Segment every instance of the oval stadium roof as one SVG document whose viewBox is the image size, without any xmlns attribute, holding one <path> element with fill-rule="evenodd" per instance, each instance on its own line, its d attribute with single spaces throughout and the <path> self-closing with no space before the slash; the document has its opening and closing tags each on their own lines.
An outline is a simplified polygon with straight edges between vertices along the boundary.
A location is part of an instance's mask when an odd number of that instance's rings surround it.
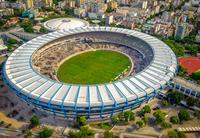
<svg viewBox="0 0 200 138">
<path fill-rule="evenodd" d="M 152 36 L 139 32 L 132 30 L 124 29 L 120 28 L 100 27 L 80 27 L 82 28 L 69 29 L 61 30 L 57 31 L 37 37 L 26 43 L 21 46 L 12 53 L 5 64 L 4 69 L 4 76 L 9 85 L 17 91 L 17 93 L 21 93 L 26 96 L 31 98 L 44 104 L 51 104 L 60 107 L 64 106 L 73 108 L 74 110 L 84 107 L 88 109 L 104 106 L 122 105 L 121 104 L 125 103 L 129 104 L 131 101 L 140 99 L 142 97 L 148 97 L 152 93 L 162 88 L 166 84 L 174 77 L 177 67 L 177 62 L 175 54 L 173 52 L 166 44 Z M 73 34 L 84 32 L 92 32 L 101 31 L 121 33 L 133 36 L 138 38 L 144 41 L 151 46 L 154 52 L 154 57 L 151 63 L 145 69 L 138 73 L 133 76 L 128 77 L 122 80 L 115 82 L 106 84 L 92 85 L 83 85 L 67 84 L 53 80 L 52 80 L 41 75 L 32 68 L 31 58 L 34 52 L 41 47 L 46 44 L 52 41 L 57 39 L 68 35 Z"/>
</svg>

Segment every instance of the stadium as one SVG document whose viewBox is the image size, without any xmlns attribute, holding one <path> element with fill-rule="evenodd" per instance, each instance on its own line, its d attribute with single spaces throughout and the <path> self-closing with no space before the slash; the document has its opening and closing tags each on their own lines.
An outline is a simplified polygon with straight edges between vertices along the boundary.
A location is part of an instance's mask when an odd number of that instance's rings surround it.
<svg viewBox="0 0 200 138">
<path fill-rule="evenodd" d="M 120 112 L 127 110 L 132 110 L 141 106 L 141 104 L 146 103 L 157 95 L 161 91 L 166 88 L 175 75 L 177 68 L 177 63 L 176 56 L 168 46 L 161 41 L 153 37 L 143 33 L 132 30 L 119 28 L 103 27 L 82 27 L 79 28 L 55 31 L 35 38 L 21 46 L 12 53 L 4 65 L 3 71 L 4 81 L 14 93 L 24 101 L 33 106 L 41 110 L 57 116 L 68 118 L 75 118 L 78 116 L 85 116 L 91 119 L 108 118 Z M 127 63 L 126 68 L 122 73 L 118 73 L 116 78 L 98 83 L 90 81 L 82 83 L 81 82 L 75 83 L 61 81 L 58 77 L 58 70 L 65 62 L 79 55 L 90 52 L 97 52 L 112 51 L 115 56 L 117 52 Z M 81 75 L 81 72 L 73 75 Z M 103 73 L 108 71 L 104 69 L 102 73 Z M 96 74 L 90 75 L 95 76 Z"/>
<path fill-rule="evenodd" d="M 87 21 L 76 18 L 56 18 L 54 19 L 49 20 L 45 22 L 44 21 L 44 26 L 47 30 L 52 31 L 67 29 L 74 29 L 80 27 L 84 27 L 89 26 L 89 23 Z"/>
</svg>

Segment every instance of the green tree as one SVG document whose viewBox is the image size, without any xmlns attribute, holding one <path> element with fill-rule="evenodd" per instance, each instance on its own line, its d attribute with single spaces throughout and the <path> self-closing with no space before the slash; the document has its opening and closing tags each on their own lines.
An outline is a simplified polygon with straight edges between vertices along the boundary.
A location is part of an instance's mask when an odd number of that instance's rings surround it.
<svg viewBox="0 0 200 138">
<path fill-rule="evenodd" d="M 139 128 L 141 128 L 145 126 L 144 122 L 142 121 L 144 120 L 138 120 L 136 123 Z"/>
<path fill-rule="evenodd" d="M 21 17 L 22 15 L 22 11 L 24 10 L 20 9 L 14 9 L 14 15 L 17 16 Z"/>
<path fill-rule="evenodd" d="M 68 132 L 69 138 L 79 138 L 80 137 L 80 133 L 78 132 L 76 132 L 71 130 Z"/>
<path fill-rule="evenodd" d="M 30 120 L 32 126 L 34 127 L 40 124 L 39 118 L 38 117 L 34 115 L 33 117 L 32 115 L 32 118 Z"/>
<path fill-rule="evenodd" d="M 180 122 L 178 117 L 177 116 L 174 116 L 170 117 L 170 122 L 173 124 L 178 124 Z"/>
<path fill-rule="evenodd" d="M 117 116 L 113 116 L 111 119 L 112 124 L 116 124 L 119 123 L 119 118 Z"/>
<path fill-rule="evenodd" d="M 73 16 L 74 12 L 74 9 L 72 8 L 69 8 L 65 9 L 65 14 L 69 16 Z"/>
<path fill-rule="evenodd" d="M 91 136 L 91 138 L 95 135 L 94 134 L 88 127 L 83 127 L 85 126 L 81 127 L 81 128 L 79 132 L 73 131 L 69 131 L 68 136 L 69 134 L 69 138 L 90 138 Z"/>
<path fill-rule="evenodd" d="M 163 129 L 168 128 L 172 127 L 171 126 L 170 124 L 165 121 L 160 124 L 160 125 Z"/>
<path fill-rule="evenodd" d="M 149 119 L 145 114 L 144 117 L 142 119 L 145 125 L 147 125 L 149 120 Z"/>
<path fill-rule="evenodd" d="M 185 133 L 177 131 L 171 130 L 173 131 L 168 131 L 167 137 L 170 138 L 187 138 L 185 134 Z"/>
<path fill-rule="evenodd" d="M 187 138 L 187 137 L 184 132 L 180 132 L 178 131 L 177 133 L 179 137 L 180 138 Z"/>
<path fill-rule="evenodd" d="M 119 121 L 121 122 L 125 122 L 125 119 L 124 112 L 120 112 L 118 115 Z"/>
<path fill-rule="evenodd" d="M 199 71 L 192 73 L 191 78 L 197 81 L 200 80 L 200 71 Z"/>
<path fill-rule="evenodd" d="M 184 95 L 182 93 L 176 92 L 170 92 L 167 96 L 169 100 L 172 104 L 178 105 L 180 102 L 180 101 L 184 99 Z"/>
<path fill-rule="evenodd" d="M 167 114 L 164 112 L 160 110 L 157 110 L 157 111 L 153 113 L 154 118 L 155 117 L 157 125 L 158 124 L 162 124 L 160 123 L 165 122 L 165 118 Z"/>
<path fill-rule="evenodd" d="M 163 100 L 162 103 L 163 106 L 165 107 L 169 106 L 169 104 L 167 100 Z"/>
<path fill-rule="evenodd" d="M 106 131 L 105 130 L 103 138 L 115 138 L 114 134 L 112 132 Z"/>
<path fill-rule="evenodd" d="M 106 13 L 110 13 L 116 10 L 114 9 L 113 9 L 110 7 L 106 9 Z"/>
<path fill-rule="evenodd" d="M 7 21 L 1 20 L 0 21 L 0 26 L 3 26 L 6 22 Z"/>
<path fill-rule="evenodd" d="M 124 115 L 125 121 L 127 122 L 136 120 L 135 119 L 135 114 L 134 113 L 130 111 L 127 111 L 123 113 Z"/>
<path fill-rule="evenodd" d="M 187 105 L 190 106 L 194 106 L 198 101 L 198 99 L 190 97 L 189 96 L 186 100 Z"/>
<path fill-rule="evenodd" d="M 23 20 L 20 24 L 21 27 L 25 29 L 24 30 L 27 32 L 31 32 L 30 33 L 34 32 L 33 28 L 31 27 L 33 27 L 33 23 L 29 20 Z"/>
<path fill-rule="evenodd" d="M 25 136 L 28 137 L 32 137 L 33 134 L 32 133 L 30 130 L 26 130 L 28 131 L 25 131 Z"/>
<path fill-rule="evenodd" d="M 175 131 L 168 131 L 168 135 L 167 133 L 168 138 L 179 138 L 179 136 L 177 132 Z"/>
<path fill-rule="evenodd" d="M 0 20 L 0 30 L 2 30 L 6 28 L 4 27 L 6 23 L 7 22 L 1 19 Z"/>
<path fill-rule="evenodd" d="M 184 77 L 187 73 L 186 69 L 181 65 L 179 65 L 178 68 L 178 75 Z"/>
<path fill-rule="evenodd" d="M 58 5 L 58 0 L 53 0 L 53 4 Z"/>
<path fill-rule="evenodd" d="M 81 116 L 77 118 L 77 122 L 79 125 L 80 126 L 88 125 L 87 124 L 87 120 L 85 116 Z"/>
<path fill-rule="evenodd" d="M 196 48 L 192 47 L 190 50 L 191 55 L 196 56 L 197 56 L 198 50 Z"/>
<path fill-rule="evenodd" d="M 164 40 L 164 41 L 173 51 L 176 55 L 176 56 L 180 57 L 185 55 L 185 49 L 182 45 L 178 45 L 175 41 L 176 40 L 171 40 L 167 39 L 169 40 Z"/>
<path fill-rule="evenodd" d="M 151 109 L 149 105 L 145 105 L 142 109 L 142 113 L 145 114 L 146 113 L 150 113 L 151 111 Z"/>
<path fill-rule="evenodd" d="M 196 110 L 195 110 L 193 114 L 195 114 L 193 115 L 199 119 L 200 119 L 200 111 Z"/>
<path fill-rule="evenodd" d="M 183 109 L 179 111 L 178 115 L 180 122 L 185 121 L 191 120 L 190 119 L 190 115 L 188 111 L 184 109 Z"/>
<path fill-rule="evenodd" d="M 16 0 L 5 0 L 12 3 L 18 1 Z"/>
<path fill-rule="evenodd" d="M 53 132 L 52 130 L 48 128 L 44 128 L 41 132 L 39 132 L 38 138 L 48 138 L 52 136 Z"/>
<path fill-rule="evenodd" d="M 12 45 L 17 43 L 17 40 L 12 38 L 9 38 L 7 41 L 7 43 Z"/>
<path fill-rule="evenodd" d="M 85 138 L 89 136 L 94 136 L 94 133 L 91 131 L 93 130 L 91 130 L 87 127 L 81 127 L 80 132 L 81 137 Z"/>
<path fill-rule="evenodd" d="M 43 26 L 40 28 L 40 32 L 43 33 L 47 33 L 49 31 Z"/>
</svg>

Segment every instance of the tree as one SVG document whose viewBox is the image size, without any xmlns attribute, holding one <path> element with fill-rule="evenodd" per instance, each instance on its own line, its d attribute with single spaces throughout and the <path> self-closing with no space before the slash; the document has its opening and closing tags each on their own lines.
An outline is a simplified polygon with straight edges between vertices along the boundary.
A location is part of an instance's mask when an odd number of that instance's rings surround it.
<svg viewBox="0 0 200 138">
<path fill-rule="evenodd" d="M 168 131 L 167 137 L 170 138 L 187 138 L 185 134 L 185 133 L 177 131 L 171 130 L 173 131 Z"/>
<path fill-rule="evenodd" d="M 142 119 L 145 125 L 147 125 L 149 120 L 149 119 L 145 114 L 144 117 Z"/>
<path fill-rule="evenodd" d="M 131 111 L 124 111 L 126 112 L 122 112 L 117 115 L 118 116 L 113 116 L 111 119 L 112 124 L 120 123 L 121 122 L 122 123 L 132 121 L 136 120 L 135 119 L 135 114 Z"/>
<path fill-rule="evenodd" d="M 95 136 L 94 135 L 94 133 L 87 127 L 81 127 L 80 131 L 79 132 L 73 131 L 69 131 L 68 136 L 69 134 L 69 138 L 87 138 Z"/>
<path fill-rule="evenodd" d="M 113 9 L 110 7 L 106 9 L 106 13 L 110 13 L 114 11 L 116 9 Z"/>
<path fill-rule="evenodd" d="M 144 127 L 144 123 L 143 120 L 138 120 L 136 123 L 139 128 L 140 128 Z"/>
<path fill-rule="evenodd" d="M 170 117 L 170 122 L 173 124 L 178 124 L 180 122 L 178 117 L 177 116 L 174 116 Z"/>
<path fill-rule="evenodd" d="M 178 45 L 175 41 L 176 40 L 168 40 L 170 39 L 164 41 L 169 47 L 170 45 L 170 47 L 176 55 L 176 56 L 181 57 L 179 56 L 184 56 L 185 54 L 185 49 L 182 45 Z"/>
<path fill-rule="evenodd" d="M 53 0 L 53 4 L 57 5 L 58 4 L 58 0 Z"/>
<path fill-rule="evenodd" d="M 181 65 L 179 65 L 178 68 L 178 75 L 181 76 L 185 76 L 186 72 L 187 73 L 185 68 Z"/>
<path fill-rule="evenodd" d="M 171 126 L 170 124 L 165 121 L 160 124 L 160 125 L 163 129 L 168 128 L 172 127 Z"/>
<path fill-rule="evenodd" d="M 71 130 L 68 132 L 69 138 L 79 138 L 80 137 L 79 134 L 81 133 L 77 132 Z"/>
<path fill-rule="evenodd" d="M 145 105 L 142 109 L 142 113 L 145 114 L 146 113 L 150 113 L 151 111 L 151 109 L 149 105 Z"/>
<path fill-rule="evenodd" d="M 127 111 L 128 112 L 124 112 L 124 117 L 126 122 L 129 122 L 129 112 Z"/>
<path fill-rule="evenodd" d="M 5 0 L 11 3 L 18 1 L 16 0 Z"/>
<path fill-rule="evenodd" d="M 91 131 L 93 130 L 91 130 L 87 127 L 81 127 L 80 132 L 81 137 L 85 138 L 89 136 L 94 136 L 94 133 Z"/>
<path fill-rule="evenodd" d="M 187 105 L 190 106 L 194 106 L 198 101 L 196 98 L 188 97 L 186 100 Z"/>
<path fill-rule="evenodd" d="M 0 20 L 0 30 L 3 30 L 7 28 L 5 28 L 6 22 L 7 21 L 1 20 Z"/>
<path fill-rule="evenodd" d="M 124 112 L 120 112 L 118 115 L 119 121 L 121 122 L 125 122 L 125 119 Z"/>
<path fill-rule="evenodd" d="M 31 131 L 30 130 L 26 130 L 28 131 L 25 131 L 25 136 L 27 137 L 31 137 L 33 135 Z"/>
<path fill-rule="evenodd" d="M 179 138 L 179 136 L 177 132 L 175 131 L 168 131 L 168 135 L 167 133 L 168 138 Z"/>
<path fill-rule="evenodd" d="M 114 134 L 112 132 L 106 131 L 105 130 L 103 138 L 115 138 Z"/>
<path fill-rule="evenodd" d="M 12 38 L 9 38 L 7 41 L 7 43 L 13 45 L 11 44 L 16 44 L 17 42 L 17 40 Z"/>
<path fill-rule="evenodd" d="M 65 9 L 65 14 L 69 16 L 72 16 L 74 13 L 74 9 L 72 8 L 69 8 Z"/>
<path fill-rule="evenodd" d="M 160 110 L 157 110 L 157 111 L 153 113 L 154 118 L 155 117 L 157 125 L 158 124 L 162 124 L 160 123 L 165 122 L 165 116 L 168 115 L 164 112 Z"/>
<path fill-rule="evenodd" d="M 199 71 L 192 73 L 191 78 L 195 80 L 200 80 L 200 71 Z"/>
<path fill-rule="evenodd" d="M 82 116 L 77 118 L 77 122 L 79 126 L 83 126 L 87 124 L 87 120 L 85 116 Z"/>
<path fill-rule="evenodd" d="M 49 31 L 43 26 L 40 28 L 40 32 L 43 33 L 45 33 Z"/>
<path fill-rule="evenodd" d="M 168 97 L 169 101 L 173 104 L 177 105 L 181 102 L 180 101 L 184 99 L 184 95 L 182 93 L 176 92 L 170 92 L 167 97 Z"/>
<path fill-rule="evenodd" d="M 191 120 L 190 119 L 190 115 L 188 111 L 184 109 L 183 109 L 179 111 L 178 115 L 180 122 L 185 121 Z"/>
<path fill-rule="evenodd" d="M 29 20 L 23 20 L 20 24 L 21 27 L 25 29 L 24 30 L 27 32 L 31 32 L 30 33 L 34 32 L 33 28 L 31 27 L 33 27 L 33 23 Z"/>
<path fill-rule="evenodd" d="M 52 136 L 53 132 L 51 129 L 45 127 L 41 132 L 39 132 L 38 138 L 48 138 Z"/>
<path fill-rule="evenodd" d="M 119 118 L 117 116 L 113 116 L 111 119 L 112 124 L 116 124 L 119 123 Z"/>
<path fill-rule="evenodd" d="M 187 137 L 184 132 L 182 132 L 178 131 L 177 133 L 179 137 L 180 138 L 187 138 Z"/>
<path fill-rule="evenodd" d="M 32 115 L 32 118 L 30 120 L 32 126 L 34 127 L 40 124 L 39 118 L 38 117 L 34 115 L 33 117 Z"/>
<path fill-rule="evenodd" d="M 16 16 L 20 16 L 18 17 L 22 16 L 22 14 L 23 10 L 21 9 L 14 9 L 14 15 Z"/>
<path fill-rule="evenodd" d="M 135 119 L 135 114 L 134 113 L 130 111 L 127 111 L 123 113 L 124 115 L 125 121 L 127 122 L 136 120 Z"/>
<path fill-rule="evenodd" d="M 169 104 L 167 100 L 163 100 L 162 103 L 163 106 L 165 107 L 169 106 Z"/>
<path fill-rule="evenodd" d="M 195 114 L 193 115 L 199 119 L 200 119 L 200 111 L 196 110 L 195 110 L 193 114 Z"/>
</svg>

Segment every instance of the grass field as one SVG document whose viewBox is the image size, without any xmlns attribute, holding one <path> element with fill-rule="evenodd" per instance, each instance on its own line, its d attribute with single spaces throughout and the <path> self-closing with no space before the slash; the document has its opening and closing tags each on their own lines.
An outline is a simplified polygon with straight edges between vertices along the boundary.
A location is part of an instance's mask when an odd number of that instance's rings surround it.
<svg viewBox="0 0 200 138">
<path fill-rule="evenodd" d="M 104 50 L 98 50 L 96 51 L 92 51 L 80 54 L 73 57 L 65 61 L 59 68 L 57 74 L 58 79 L 63 82 L 77 84 L 90 84 L 107 83 L 114 79 L 117 75 L 124 71 L 128 66 L 131 66 L 131 62 L 128 57 L 121 53 L 112 51 Z"/>
</svg>

